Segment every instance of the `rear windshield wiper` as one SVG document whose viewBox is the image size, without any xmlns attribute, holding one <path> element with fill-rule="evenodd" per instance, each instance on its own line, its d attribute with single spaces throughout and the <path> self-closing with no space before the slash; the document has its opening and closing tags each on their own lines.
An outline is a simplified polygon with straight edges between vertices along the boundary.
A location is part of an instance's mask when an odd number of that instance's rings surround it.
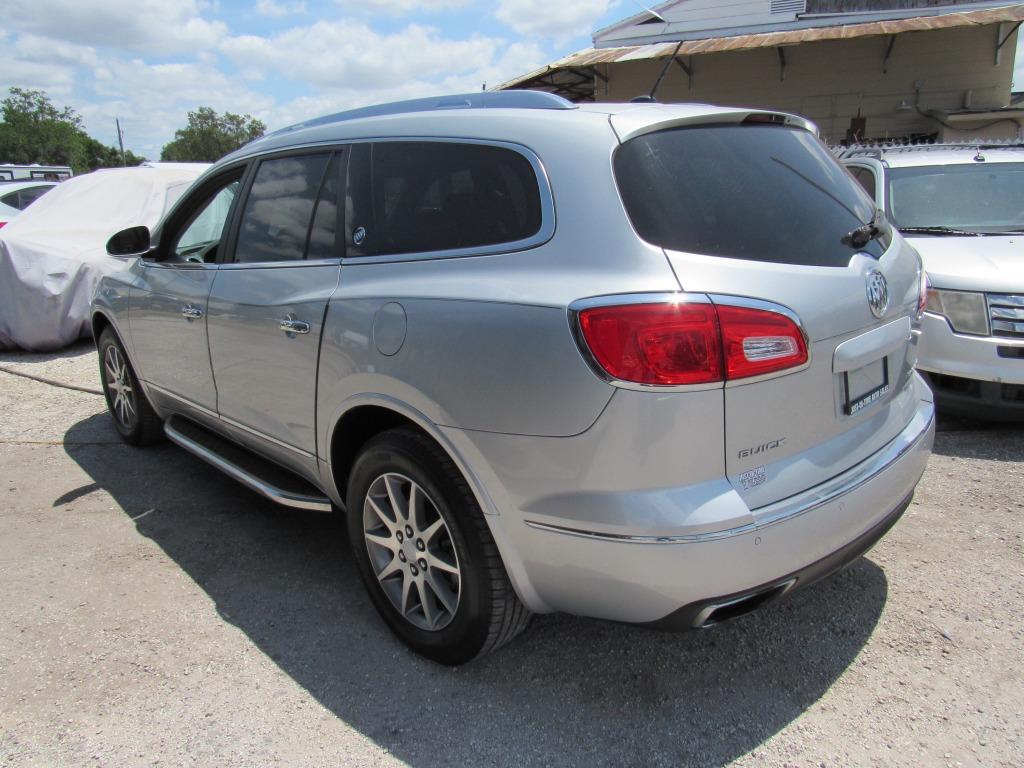
<svg viewBox="0 0 1024 768">
<path fill-rule="evenodd" d="M 853 230 L 843 237 L 843 242 L 851 247 L 859 249 L 864 247 L 871 241 L 878 238 L 887 232 L 888 225 L 881 210 L 877 209 L 870 221 Z"/>
<path fill-rule="evenodd" d="M 982 233 L 968 230 L 964 230 L 943 226 L 917 226 L 913 227 L 906 227 L 900 228 L 900 232 L 904 234 L 923 234 L 961 236 L 981 236 Z"/>
</svg>

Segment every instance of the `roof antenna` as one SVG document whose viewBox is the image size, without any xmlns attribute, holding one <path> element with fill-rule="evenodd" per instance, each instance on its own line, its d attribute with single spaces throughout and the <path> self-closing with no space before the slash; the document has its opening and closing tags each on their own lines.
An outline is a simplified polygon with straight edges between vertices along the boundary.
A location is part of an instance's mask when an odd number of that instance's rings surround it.
<svg viewBox="0 0 1024 768">
<path fill-rule="evenodd" d="M 630 100 L 634 103 L 646 103 L 657 102 L 655 94 L 673 61 L 674 61 L 684 41 L 680 40 L 670 57 L 668 57 L 664 66 L 655 82 L 649 94 L 640 95 Z"/>
</svg>

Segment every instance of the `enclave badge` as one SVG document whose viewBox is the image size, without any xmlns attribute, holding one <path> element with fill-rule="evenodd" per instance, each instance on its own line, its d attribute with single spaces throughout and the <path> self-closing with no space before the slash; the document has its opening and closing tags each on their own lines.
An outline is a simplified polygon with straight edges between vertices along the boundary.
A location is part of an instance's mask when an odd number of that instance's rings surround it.
<svg viewBox="0 0 1024 768">
<path fill-rule="evenodd" d="M 882 318 L 888 308 L 889 298 L 886 279 L 882 273 L 873 269 L 867 274 L 867 287 L 866 285 L 868 303 L 873 315 L 877 318 Z"/>
</svg>

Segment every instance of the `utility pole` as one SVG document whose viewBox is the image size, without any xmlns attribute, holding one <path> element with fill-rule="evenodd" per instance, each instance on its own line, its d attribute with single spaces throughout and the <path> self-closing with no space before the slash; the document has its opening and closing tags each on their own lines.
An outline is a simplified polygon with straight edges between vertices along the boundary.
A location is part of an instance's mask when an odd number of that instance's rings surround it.
<svg viewBox="0 0 1024 768">
<path fill-rule="evenodd" d="M 122 167 L 126 167 L 125 153 L 123 139 L 123 132 L 119 123 L 119 119 L 115 116 L 115 123 L 118 137 L 120 152 L 122 163 Z"/>
</svg>

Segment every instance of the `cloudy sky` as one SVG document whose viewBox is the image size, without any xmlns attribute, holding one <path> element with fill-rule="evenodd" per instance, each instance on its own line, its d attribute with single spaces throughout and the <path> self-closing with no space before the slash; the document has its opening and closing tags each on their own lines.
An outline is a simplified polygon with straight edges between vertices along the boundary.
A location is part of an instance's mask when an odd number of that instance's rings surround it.
<svg viewBox="0 0 1024 768">
<path fill-rule="evenodd" d="M 0 95 L 13 85 L 45 90 L 58 106 L 71 105 L 83 115 L 88 132 L 106 143 L 116 143 L 114 116 L 120 116 L 128 148 L 153 159 L 185 119 L 186 112 L 201 105 L 259 117 L 272 129 L 345 108 L 425 95 L 480 90 L 482 83 L 496 84 L 590 45 L 589 32 L 640 10 L 641 0 L 264 0 L 4 0 L 0 18 Z M 1016 82 L 1024 86 L 1024 56 L 1018 56 Z"/>
<path fill-rule="evenodd" d="M 314 116 L 356 106 L 440 93 L 475 91 L 532 70 L 563 54 L 590 46 L 590 30 L 640 9 L 630 0 L 499 0 L 487 4 L 468 0 L 54 0 L 3 0 L 0 31 L 0 95 L 11 85 L 44 89 L 58 105 L 70 104 L 83 115 L 88 132 L 106 143 L 116 143 L 114 116 L 120 116 L 127 147 L 152 159 L 185 121 L 186 112 L 200 105 L 257 116 L 273 129 Z"/>
</svg>

